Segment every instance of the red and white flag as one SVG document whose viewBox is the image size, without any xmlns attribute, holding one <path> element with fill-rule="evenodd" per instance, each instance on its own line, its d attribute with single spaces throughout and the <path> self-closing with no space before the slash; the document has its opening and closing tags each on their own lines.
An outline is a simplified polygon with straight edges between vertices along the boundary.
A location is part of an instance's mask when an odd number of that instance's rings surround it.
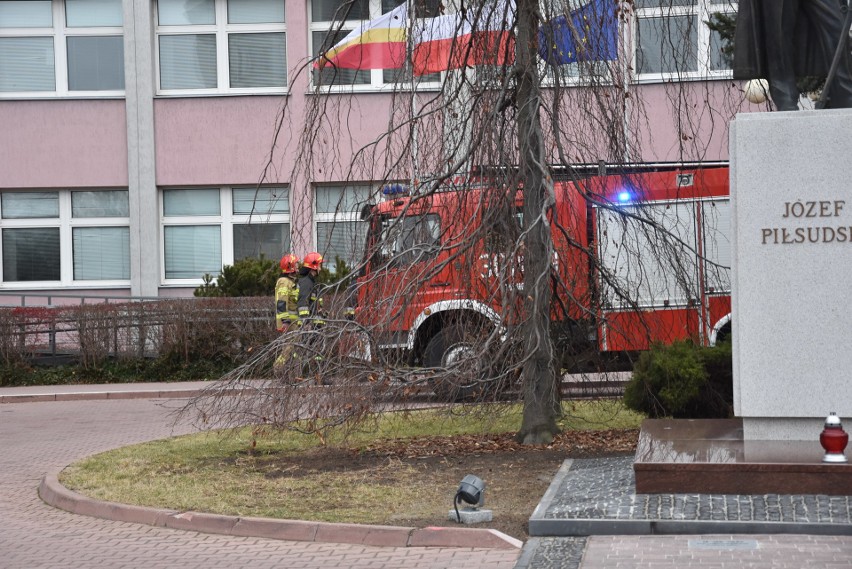
<svg viewBox="0 0 852 569">
<path fill-rule="evenodd" d="M 314 68 L 322 68 L 326 66 L 349 69 L 396 69 L 402 67 L 406 59 L 406 27 L 408 15 L 407 4 L 403 3 L 393 10 L 373 20 L 367 21 L 358 26 L 340 41 L 320 56 L 314 63 Z"/>
<path fill-rule="evenodd" d="M 514 43 L 515 5 L 513 0 L 499 0 L 494 3 L 489 2 L 476 6 L 471 6 L 463 12 L 414 21 L 412 30 L 413 44 L 412 58 L 414 74 L 421 75 L 476 65 L 500 65 L 514 62 Z"/>
</svg>

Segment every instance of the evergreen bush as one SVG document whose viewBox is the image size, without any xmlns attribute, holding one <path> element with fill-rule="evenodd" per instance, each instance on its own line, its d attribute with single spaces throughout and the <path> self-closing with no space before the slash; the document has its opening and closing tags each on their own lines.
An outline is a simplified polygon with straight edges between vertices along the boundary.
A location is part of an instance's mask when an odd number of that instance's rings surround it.
<svg viewBox="0 0 852 569">
<path fill-rule="evenodd" d="M 334 270 L 332 271 L 325 263 L 317 275 L 317 282 L 328 286 L 332 286 L 337 289 L 344 290 L 348 284 L 351 276 L 351 269 L 344 260 L 336 256 L 334 263 Z"/>
<path fill-rule="evenodd" d="M 211 275 L 207 274 L 203 276 L 204 283 L 193 292 L 196 297 L 238 297 L 261 296 L 273 296 L 275 284 L 280 274 L 278 261 L 262 257 L 256 258 L 247 258 L 236 261 L 233 265 L 225 265 L 214 283 Z"/>
<path fill-rule="evenodd" d="M 656 344 L 649 350 L 641 355 L 634 368 L 633 375 L 625 390 L 624 400 L 627 407 L 646 414 L 650 417 L 701 418 L 722 418 L 731 416 L 733 405 L 731 342 L 725 342 L 715 347 L 700 347 L 689 341 L 680 341 L 669 345 Z"/>
</svg>

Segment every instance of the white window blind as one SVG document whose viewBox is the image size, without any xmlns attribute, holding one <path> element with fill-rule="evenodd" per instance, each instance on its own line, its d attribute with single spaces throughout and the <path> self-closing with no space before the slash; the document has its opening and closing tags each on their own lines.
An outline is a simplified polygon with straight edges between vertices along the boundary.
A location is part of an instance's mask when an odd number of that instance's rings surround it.
<svg viewBox="0 0 852 569">
<path fill-rule="evenodd" d="M 329 268 L 333 268 L 334 260 L 339 258 L 351 266 L 362 260 L 368 227 L 365 222 L 345 221 L 317 223 L 317 247 L 327 261 Z"/>
<path fill-rule="evenodd" d="M 52 91 L 56 90 L 54 62 L 54 45 L 52 37 L 0 37 L 0 92 L 27 92 Z"/>
<path fill-rule="evenodd" d="M 174 35 L 160 36 L 159 40 L 160 50 L 160 76 L 161 88 L 165 90 L 217 88 L 217 78 L 216 36 L 211 34 L 197 35 Z"/>
<path fill-rule="evenodd" d="M 157 57 L 159 69 L 159 92 L 176 93 L 203 90 L 210 92 L 283 92 L 287 85 L 285 0 L 157 0 Z"/>
<path fill-rule="evenodd" d="M 228 36 L 230 72 L 230 86 L 234 88 L 281 87 L 286 86 L 286 58 L 282 56 L 286 51 L 285 33 L 235 33 Z"/>
<path fill-rule="evenodd" d="M 165 279 L 200 279 L 205 274 L 218 275 L 222 268 L 221 239 L 221 226 L 166 226 L 164 230 L 165 262 Z"/>
<path fill-rule="evenodd" d="M 122 280 L 130 278 L 129 241 L 129 227 L 74 227 L 73 232 L 73 279 L 78 280 Z"/>
</svg>

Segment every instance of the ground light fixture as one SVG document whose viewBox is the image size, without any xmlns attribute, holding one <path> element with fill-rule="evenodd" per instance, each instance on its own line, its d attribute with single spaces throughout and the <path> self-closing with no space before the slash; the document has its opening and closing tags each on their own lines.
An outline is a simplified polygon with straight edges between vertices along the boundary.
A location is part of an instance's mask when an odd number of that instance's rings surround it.
<svg viewBox="0 0 852 569">
<path fill-rule="evenodd" d="M 823 448 L 826 452 L 822 462 L 833 463 L 846 463 L 847 459 L 844 452 L 848 442 L 849 436 L 843 429 L 840 418 L 834 413 L 830 413 L 825 422 L 824 429 L 820 435 L 820 442 Z"/>
<path fill-rule="evenodd" d="M 458 503 L 461 501 L 471 505 L 476 508 L 481 507 L 484 503 L 484 493 L 486 485 L 484 481 L 475 475 L 466 475 L 462 480 L 454 498 L 454 505 L 456 516 L 456 520 L 461 524 L 461 517 L 458 510 Z"/>
</svg>

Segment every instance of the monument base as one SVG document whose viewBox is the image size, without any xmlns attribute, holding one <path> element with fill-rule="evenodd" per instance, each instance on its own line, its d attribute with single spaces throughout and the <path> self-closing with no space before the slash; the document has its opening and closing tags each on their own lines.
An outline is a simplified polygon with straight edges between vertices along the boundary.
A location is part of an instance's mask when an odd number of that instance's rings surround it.
<svg viewBox="0 0 852 569">
<path fill-rule="evenodd" d="M 781 418 L 773 417 L 768 418 L 758 417 L 742 417 L 743 439 L 749 440 L 798 441 L 819 441 L 819 436 L 824 426 L 825 417 L 802 418 L 798 417 Z"/>
<path fill-rule="evenodd" d="M 694 420 L 651 419 L 643 421 L 634 463 L 636 494 L 785 494 L 808 495 L 852 495 L 852 463 L 823 463 L 824 452 L 817 437 L 810 441 L 744 440 L 742 419 L 698 419 Z"/>
</svg>

